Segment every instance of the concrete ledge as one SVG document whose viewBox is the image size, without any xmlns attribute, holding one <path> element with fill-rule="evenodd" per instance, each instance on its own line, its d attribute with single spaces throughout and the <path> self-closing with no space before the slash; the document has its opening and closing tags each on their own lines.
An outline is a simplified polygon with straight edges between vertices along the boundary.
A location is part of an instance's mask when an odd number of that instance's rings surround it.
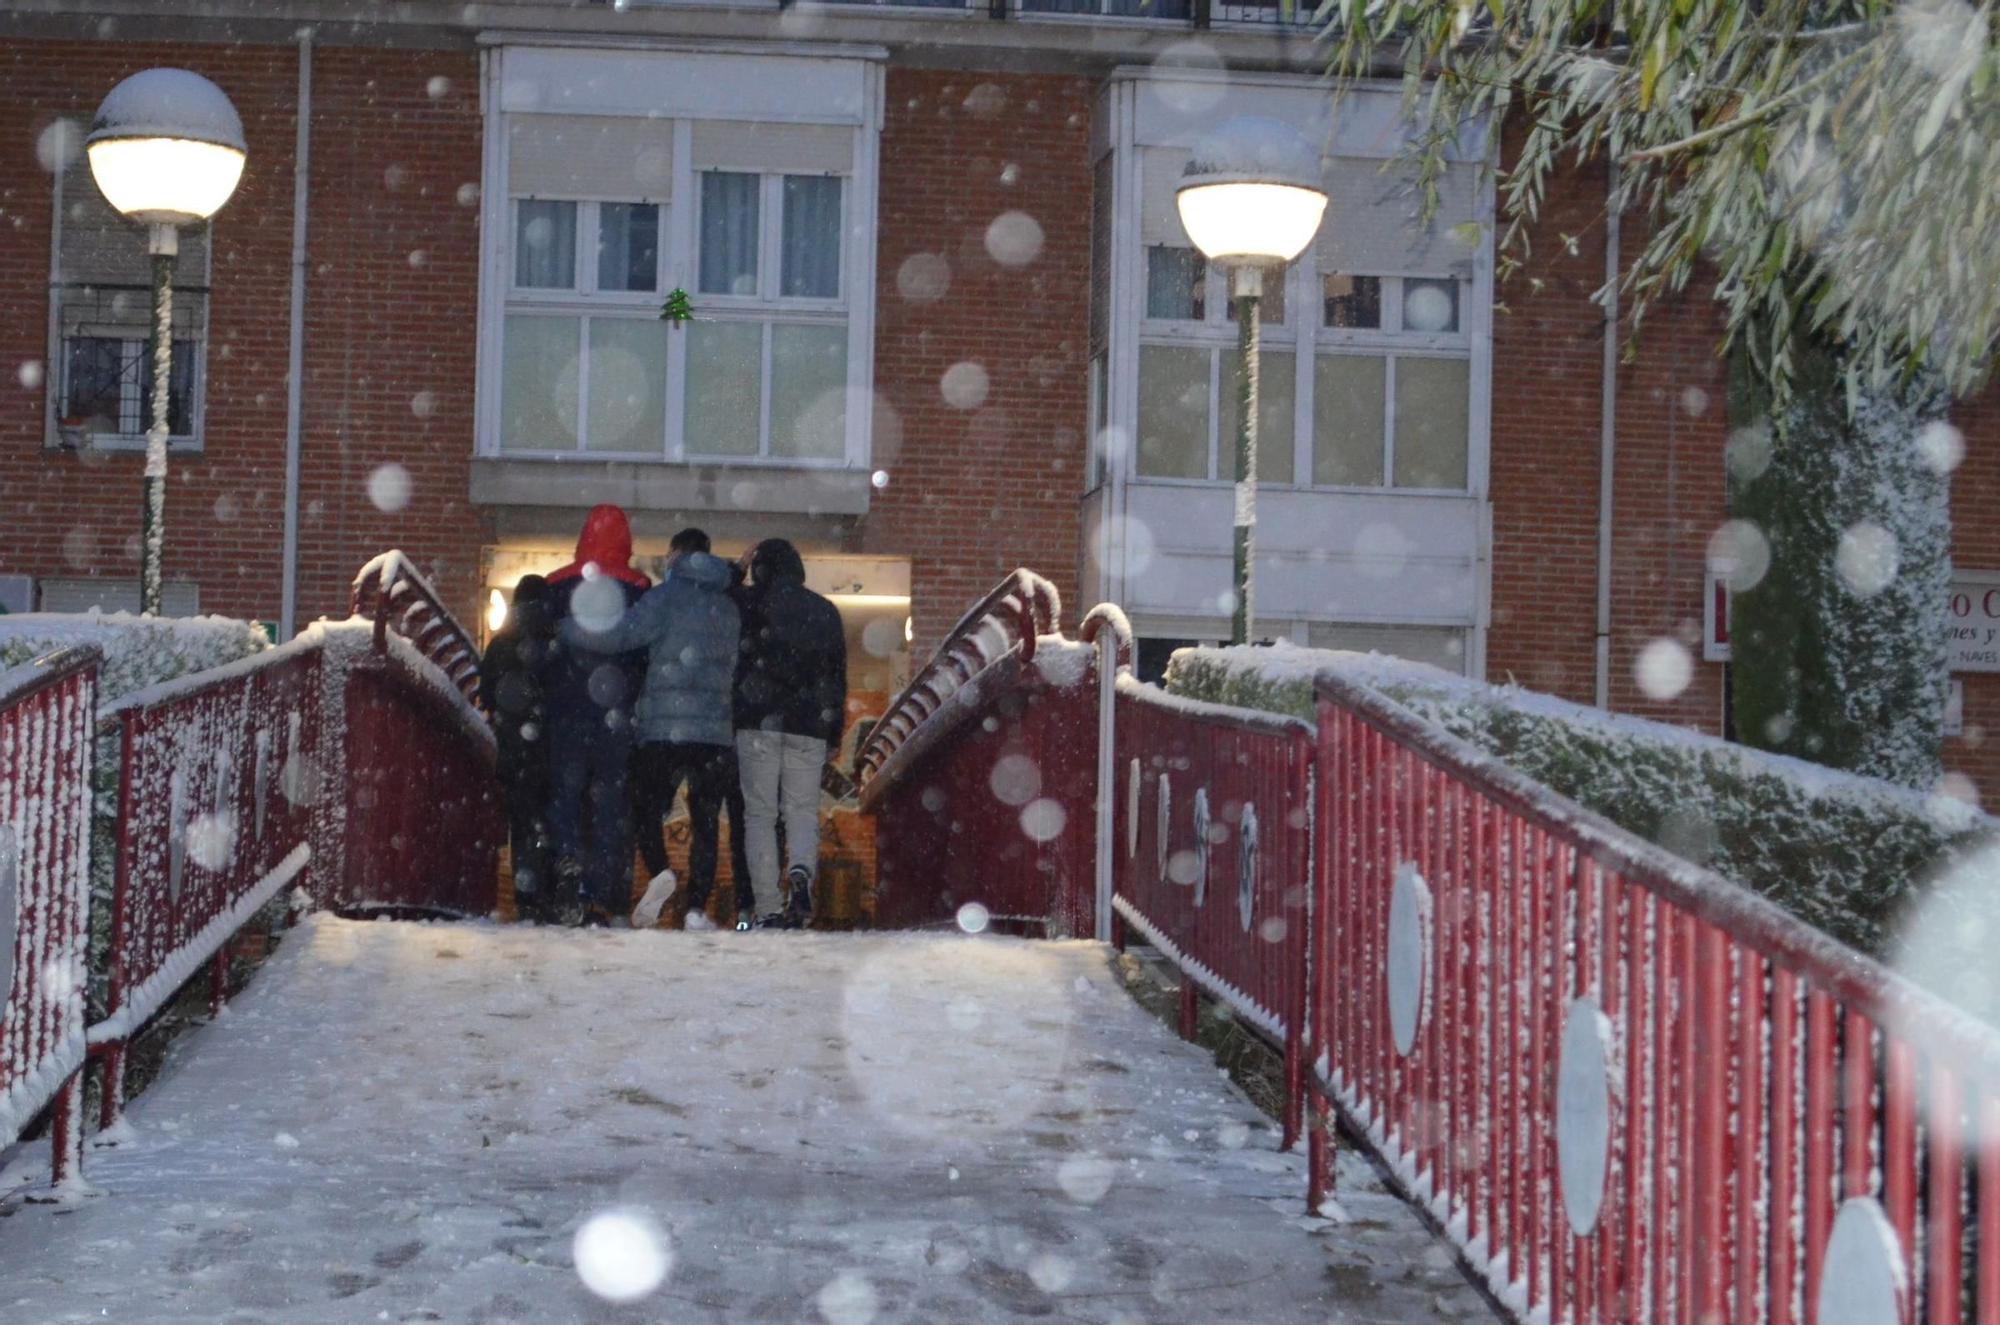
<svg viewBox="0 0 2000 1325">
<path fill-rule="evenodd" d="M 868 510 L 871 485 L 868 471 L 616 461 L 476 458 L 471 465 L 470 499 L 474 505 L 586 508 L 604 502 L 616 503 L 634 514 L 650 511 L 681 513 L 771 513 L 825 517 L 862 517 Z"/>
</svg>

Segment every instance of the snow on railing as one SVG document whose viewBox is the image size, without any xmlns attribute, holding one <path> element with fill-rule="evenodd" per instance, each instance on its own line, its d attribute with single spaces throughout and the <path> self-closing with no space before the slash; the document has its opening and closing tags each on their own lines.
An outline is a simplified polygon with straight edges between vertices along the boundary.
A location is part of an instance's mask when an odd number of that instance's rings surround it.
<svg viewBox="0 0 2000 1325">
<path fill-rule="evenodd" d="M 1038 637 L 1056 630 L 1061 614 L 1060 595 L 1049 581 L 1027 569 L 1016 569 L 970 609 L 948 633 L 929 662 L 891 703 L 856 755 L 856 769 L 865 801 L 869 784 L 918 727 L 941 709 L 954 694 L 990 665 L 1018 649 L 1022 664 L 1033 660 Z"/>
<path fill-rule="evenodd" d="M 1515 1310 L 1558 1325 L 1602 1319 L 1803 1322 L 1832 1319 L 1921 1320 L 1937 1325 L 2000 1319 L 2000 1033 L 1740 888 L 1590 814 L 1351 679 L 1319 674 L 1319 916 L 1313 935 L 1315 1075 Z"/>
<path fill-rule="evenodd" d="M 100 1128 L 114 1128 L 123 1108 L 125 1044 L 206 962 L 211 964 L 211 1008 L 219 1008 L 225 989 L 228 941 L 267 901 L 299 878 L 311 857 L 317 803 L 323 791 L 324 630 L 317 628 L 278 649 L 126 697 L 104 713 L 120 725 L 120 766 L 115 877 L 111 906 L 106 1017 L 90 1028 L 90 1043 L 103 1062 Z"/>
<path fill-rule="evenodd" d="M 86 1055 L 84 1030 L 89 897 L 88 856 L 91 760 L 100 650 L 70 648 L 0 674 L 0 1147 L 12 1142 L 52 1099 L 57 1105 L 51 1136 L 57 1191 L 80 1182 L 79 1074 Z"/>
<path fill-rule="evenodd" d="M 373 621 L 378 652 L 386 647 L 385 636 L 391 629 L 408 640 L 431 662 L 441 669 L 469 701 L 477 699 L 480 655 L 476 643 L 444 605 L 432 587 L 401 550 L 389 550 L 366 562 L 353 580 L 352 615 Z"/>
</svg>

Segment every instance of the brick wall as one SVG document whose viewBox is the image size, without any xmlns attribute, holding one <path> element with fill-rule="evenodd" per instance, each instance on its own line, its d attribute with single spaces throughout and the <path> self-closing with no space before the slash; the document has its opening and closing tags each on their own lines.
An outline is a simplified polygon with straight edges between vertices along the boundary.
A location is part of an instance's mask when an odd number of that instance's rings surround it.
<svg viewBox="0 0 2000 1325">
<path fill-rule="evenodd" d="M 1954 528 L 1953 558 L 1956 570 L 2000 571 L 2000 522 L 1993 514 L 2000 505 L 2000 393 L 1992 389 L 1954 412 L 1954 420 L 1965 433 L 1965 459 L 1952 476 L 1951 503 Z M 2000 674 L 1958 674 L 1964 685 L 1964 735 L 1945 742 L 1944 758 L 1948 769 L 1968 776 L 1988 811 L 2000 808 Z"/>
<path fill-rule="evenodd" d="M 1074 614 L 1081 536 L 1078 503 L 1085 459 L 1090 103 L 1094 82 L 1078 77 L 992 75 L 891 68 L 881 149 L 876 368 L 879 397 L 873 456 L 890 481 L 875 497 L 866 529 L 867 549 L 912 557 L 915 657 L 924 658 L 963 611 L 1009 570 L 1024 563 L 1054 578 Z M 1021 266 L 1004 266 L 987 252 L 987 227 L 1010 210 L 1026 212 L 1044 237 L 1037 257 Z M 945 401 L 940 382 L 960 362 L 980 365 L 989 383 L 983 405 L 963 410 Z M 950 275 L 944 298 L 930 298 L 913 276 L 941 269 Z"/>
<path fill-rule="evenodd" d="M 9 40 L 0 46 L 0 296 L 15 313 L 0 329 L 0 572 L 136 578 L 141 459 L 135 455 L 51 453 L 43 448 L 43 393 L 59 386 L 46 349 L 51 182 L 36 156 L 41 133 L 61 116 L 86 124 L 102 94 L 127 74 L 156 65 L 182 65 L 209 76 L 229 94 L 243 116 L 250 155 L 241 187 L 216 220 L 202 453 L 171 458 L 164 573 L 199 582 L 203 610 L 273 620 L 279 611 L 297 59 L 294 48 Z M 471 428 L 480 142 L 476 56 L 469 53 L 332 50 L 316 51 L 303 439 L 300 619 L 346 614 L 348 580 L 363 559 L 392 544 L 413 553 L 457 609 L 473 609 L 483 525 L 465 505 Z M 412 476 L 411 503 L 396 514 L 379 511 L 368 495 L 368 475 L 391 458 Z"/>
</svg>

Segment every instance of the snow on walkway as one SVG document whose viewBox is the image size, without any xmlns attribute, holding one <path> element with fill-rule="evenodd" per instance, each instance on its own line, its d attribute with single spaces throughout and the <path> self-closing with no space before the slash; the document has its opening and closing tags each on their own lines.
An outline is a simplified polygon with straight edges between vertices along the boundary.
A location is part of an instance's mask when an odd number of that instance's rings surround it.
<svg viewBox="0 0 2000 1325">
<path fill-rule="evenodd" d="M 1488 1317 L 1405 1207 L 1374 1189 L 1360 1163 L 1343 1165 L 1343 1224 L 1303 1219 L 1301 1160 L 1274 1152 L 1270 1125 L 1207 1062 L 1127 998 L 1097 946 L 954 936 L 688 935 L 343 921 L 317 916 L 294 933 L 223 1019 L 180 1042 L 166 1075 L 133 1106 L 134 1143 L 90 1156 L 89 1176 L 105 1193 L 73 1210 L 0 1204 L 0 1319 L 240 1322 L 802 1322 L 831 1325 L 1044 1320 L 1119 1323 L 1453 1321 Z M 630 1305 L 598 1298 L 579 1278 L 577 1230 L 607 1210 L 636 1215 L 612 1231 L 657 1228 L 670 1262 L 665 1281 Z M 603 1268 L 643 1276 L 644 1241 Z"/>
</svg>

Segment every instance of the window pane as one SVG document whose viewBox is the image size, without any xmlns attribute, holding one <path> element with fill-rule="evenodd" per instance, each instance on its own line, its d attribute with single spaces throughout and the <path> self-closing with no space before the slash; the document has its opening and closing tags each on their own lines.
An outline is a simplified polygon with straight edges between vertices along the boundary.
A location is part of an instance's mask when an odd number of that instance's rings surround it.
<svg viewBox="0 0 2000 1325">
<path fill-rule="evenodd" d="M 1295 354 L 1264 351 L 1260 353 L 1257 476 L 1260 482 L 1288 484 L 1294 482 Z M 1218 408 L 1218 477 L 1234 479 L 1236 435 L 1239 415 L 1240 357 L 1230 350 L 1222 354 Z"/>
<path fill-rule="evenodd" d="M 603 291 L 648 292 L 657 290 L 659 207 L 653 204 L 604 203 L 599 206 L 598 255 L 598 288 Z"/>
<path fill-rule="evenodd" d="M 1156 244 L 1147 248 L 1147 293 L 1146 316 L 1153 319 L 1202 320 L 1205 316 L 1206 262 L 1197 250 Z"/>
<path fill-rule="evenodd" d="M 847 369 L 847 329 L 845 325 L 776 324 L 772 329 L 771 455 L 819 459 L 839 459 L 845 456 L 845 424 Z"/>
<path fill-rule="evenodd" d="M 78 427 L 94 433 L 137 432 L 141 426 L 135 416 L 128 421 L 124 399 L 125 391 L 124 370 L 126 359 L 124 341 L 109 337 L 72 336 L 66 339 L 66 394 L 59 421 L 65 427 Z"/>
<path fill-rule="evenodd" d="M 753 455 L 758 454 L 761 417 L 762 327 L 761 323 L 699 320 L 688 323 L 685 407 L 685 450 L 694 455 Z"/>
<path fill-rule="evenodd" d="M 1462 489 L 1466 487 L 1469 420 L 1469 362 L 1462 359 L 1426 359 L 1399 356 L 1396 363 L 1396 401 L 1394 485 L 1398 487 Z"/>
<path fill-rule="evenodd" d="M 664 454 L 664 413 L 668 326 L 658 319 L 596 318 L 590 320 L 589 393 L 586 447 L 590 450 Z"/>
<path fill-rule="evenodd" d="M 760 177 L 754 174 L 710 171 L 702 174 L 699 290 L 704 293 L 749 296 L 757 295 L 760 199 Z"/>
<path fill-rule="evenodd" d="M 1313 622 L 1308 624 L 1307 641 L 1310 647 L 1361 652 L 1373 651 L 1409 660 L 1428 663 L 1462 675 L 1466 669 L 1465 631 L 1460 627 L 1390 624 Z"/>
<path fill-rule="evenodd" d="M 174 340 L 171 350 L 168 413 L 169 436 L 190 437 L 194 431 L 192 411 L 194 388 L 195 346 L 190 341 Z M 139 420 L 131 431 L 142 433 L 150 426 L 154 372 L 150 342 L 139 342 L 133 347 L 137 355 Z"/>
<path fill-rule="evenodd" d="M 1322 276 L 1324 325 L 1329 328 L 1374 329 L 1381 327 L 1381 282 L 1379 277 L 1329 273 Z"/>
<path fill-rule="evenodd" d="M 576 447 L 578 410 L 578 352 L 579 318 L 509 315 L 504 322 L 501 441 L 502 450 L 525 451 L 571 450 Z"/>
<path fill-rule="evenodd" d="M 520 288 L 570 289 L 575 287 L 576 202 L 521 199 L 516 204 L 515 285 Z"/>
<path fill-rule="evenodd" d="M 783 181 L 781 296 L 831 299 L 839 297 L 842 181 L 839 177 L 787 175 Z"/>
<path fill-rule="evenodd" d="M 1145 477 L 1208 478 L 1210 350 L 1148 345 L 1141 347 L 1140 364 L 1137 474 Z"/>
<path fill-rule="evenodd" d="M 1439 280 L 1406 278 L 1403 283 L 1403 326 L 1405 331 L 1420 333 L 1449 333 L 1458 331 L 1458 282 L 1454 280 Z"/>
<path fill-rule="evenodd" d="M 1313 407 L 1313 483 L 1319 485 L 1377 486 L 1383 483 L 1385 360 L 1377 356 L 1321 355 L 1315 366 L 1315 387 Z"/>
</svg>

